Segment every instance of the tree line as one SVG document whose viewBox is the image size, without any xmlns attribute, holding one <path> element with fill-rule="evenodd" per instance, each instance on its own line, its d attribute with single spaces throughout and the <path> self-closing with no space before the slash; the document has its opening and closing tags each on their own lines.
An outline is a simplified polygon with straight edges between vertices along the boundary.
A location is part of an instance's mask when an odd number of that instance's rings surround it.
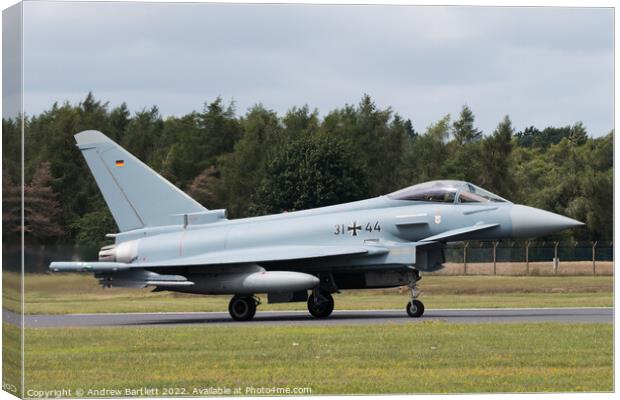
<svg viewBox="0 0 620 400">
<path fill-rule="evenodd" d="M 203 109 L 180 116 L 163 118 L 155 106 L 132 114 L 125 103 L 113 108 L 90 93 L 78 104 L 55 104 L 47 111 L 24 118 L 25 229 L 27 241 L 44 244 L 57 243 L 102 244 L 106 233 L 115 232 L 117 228 L 73 139 L 75 133 L 89 129 L 100 130 L 208 208 L 227 208 L 231 218 L 236 218 L 323 206 L 386 194 L 406 186 L 434 179 L 453 179 L 469 181 L 512 201 L 556 212 L 585 222 L 587 227 L 563 233 L 563 240 L 611 240 L 613 233 L 613 131 L 602 137 L 591 137 L 582 123 L 561 127 L 529 127 L 516 133 L 508 115 L 500 121 L 494 131 L 484 133 L 476 127 L 474 112 L 465 105 L 458 116 L 446 115 L 420 132 L 414 129 L 414 124 L 391 109 L 378 107 L 369 95 L 364 95 L 358 103 L 333 110 L 323 117 L 307 106 L 292 108 L 282 116 L 259 103 L 238 116 L 233 103 L 226 104 L 221 98 L 205 103 Z M 3 234 L 8 237 L 19 233 L 20 119 L 3 119 Z"/>
</svg>

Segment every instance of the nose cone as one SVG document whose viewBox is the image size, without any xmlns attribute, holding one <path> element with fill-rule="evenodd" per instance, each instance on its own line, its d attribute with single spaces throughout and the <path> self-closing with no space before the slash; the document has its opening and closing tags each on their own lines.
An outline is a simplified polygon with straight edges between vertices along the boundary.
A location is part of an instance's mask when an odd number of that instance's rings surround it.
<svg viewBox="0 0 620 400">
<path fill-rule="evenodd" d="M 579 227 L 585 225 L 582 222 L 560 215 L 539 209 L 521 205 L 513 205 L 511 209 L 512 232 L 512 236 L 518 238 L 530 238 L 539 236 L 543 236 L 555 233 L 565 229 Z"/>
</svg>

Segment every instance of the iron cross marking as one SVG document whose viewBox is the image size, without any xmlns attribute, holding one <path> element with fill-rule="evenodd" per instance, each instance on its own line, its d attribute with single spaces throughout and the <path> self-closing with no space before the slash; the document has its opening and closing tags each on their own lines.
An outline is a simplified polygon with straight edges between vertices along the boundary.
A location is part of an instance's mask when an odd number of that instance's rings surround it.
<svg viewBox="0 0 620 400">
<path fill-rule="evenodd" d="M 352 236 L 357 236 L 357 231 L 362 229 L 361 225 L 358 225 L 356 221 L 355 220 L 351 226 L 350 224 L 347 228 L 347 231 L 352 231 Z"/>
</svg>

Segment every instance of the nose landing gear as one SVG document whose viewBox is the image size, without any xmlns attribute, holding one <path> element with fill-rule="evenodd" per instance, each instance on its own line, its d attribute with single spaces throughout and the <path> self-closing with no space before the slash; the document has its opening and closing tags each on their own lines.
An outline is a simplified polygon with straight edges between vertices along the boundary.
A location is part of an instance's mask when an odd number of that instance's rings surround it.
<svg viewBox="0 0 620 400">
<path fill-rule="evenodd" d="M 419 293 L 417 290 L 417 283 L 421 278 L 421 277 L 418 271 L 414 270 L 414 275 L 410 281 L 408 286 L 409 286 L 411 293 L 411 300 L 406 306 L 406 311 L 409 316 L 413 318 L 418 318 L 422 316 L 424 312 L 424 305 L 421 301 L 417 300 Z"/>
</svg>

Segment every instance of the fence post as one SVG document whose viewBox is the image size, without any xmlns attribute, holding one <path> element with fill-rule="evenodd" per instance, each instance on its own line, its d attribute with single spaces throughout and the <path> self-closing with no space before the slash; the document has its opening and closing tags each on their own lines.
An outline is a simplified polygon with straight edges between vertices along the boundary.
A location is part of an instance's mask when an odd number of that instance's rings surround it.
<svg viewBox="0 0 620 400">
<path fill-rule="evenodd" d="M 493 274 L 495 277 L 496 273 L 496 249 L 499 243 L 499 241 L 494 241 L 493 244 Z"/>
<path fill-rule="evenodd" d="M 557 275 L 557 273 L 559 266 L 558 251 L 559 241 L 555 241 L 554 244 L 554 261 L 553 259 L 554 265 L 553 263 L 554 269 L 554 275 Z"/>
<path fill-rule="evenodd" d="M 526 245 L 525 250 L 526 268 L 526 275 L 530 276 L 529 261 L 529 250 L 530 242 L 528 239 L 525 244 Z"/>
<path fill-rule="evenodd" d="M 594 277 L 596 274 L 596 247 L 598 243 L 598 241 L 594 241 L 593 243 L 592 250 L 592 254 L 593 272 Z"/>
<path fill-rule="evenodd" d="M 467 275 L 467 250 L 469 243 L 467 240 L 463 248 L 463 259 L 464 275 Z"/>
</svg>

